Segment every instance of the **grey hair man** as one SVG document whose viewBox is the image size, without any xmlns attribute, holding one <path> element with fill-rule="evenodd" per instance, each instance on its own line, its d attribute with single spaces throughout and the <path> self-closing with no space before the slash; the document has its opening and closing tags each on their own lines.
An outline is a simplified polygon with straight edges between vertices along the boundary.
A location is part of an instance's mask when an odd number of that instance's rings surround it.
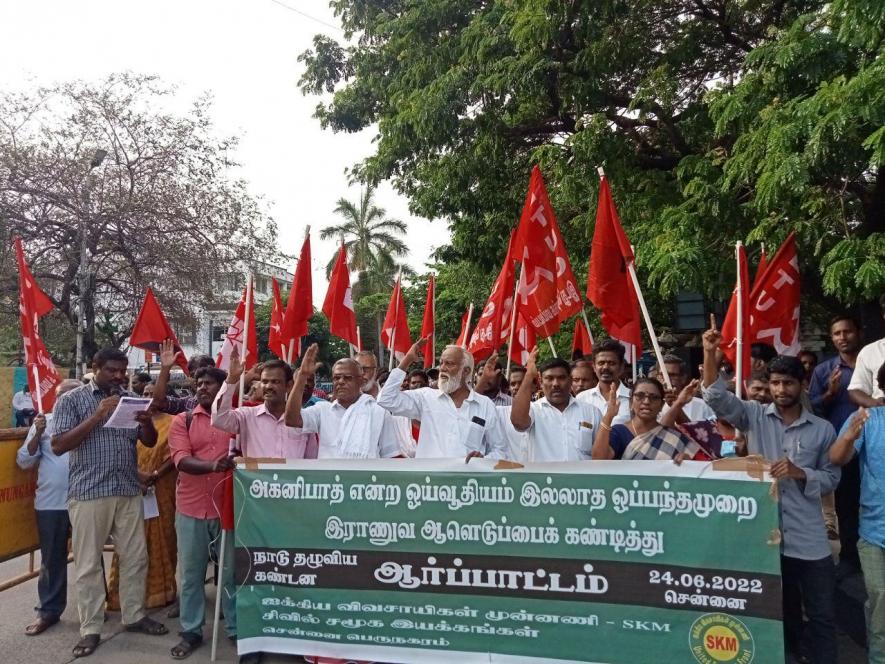
<svg viewBox="0 0 885 664">
<path fill-rule="evenodd" d="M 461 346 L 447 345 L 440 356 L 438 389 L 429 388 L 401 391 L 399 387 L 409 367 L 420 359 L 422 347 L 427 339 L 417 341 L 393 371 L 378 397 L 378 403 L 393 414 L 407 417 L 421 422 L 416 458 L 441 458 L 483 456 L 502 459 L 507 456 L 507 442 L 493 402 L 471 389 L 469 382 L 474 370 L 474 357 Z"/>
</svg>

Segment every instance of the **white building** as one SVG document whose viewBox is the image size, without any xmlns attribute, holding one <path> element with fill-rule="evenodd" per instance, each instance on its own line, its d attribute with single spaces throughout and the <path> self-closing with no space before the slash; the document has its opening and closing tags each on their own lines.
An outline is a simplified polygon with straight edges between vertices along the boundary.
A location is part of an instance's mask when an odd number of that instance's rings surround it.
<svg viewBox="0 0 885 664">
<path fill-rule="evenodd" d="M 215 300 L 212 305 L 197 312 L 196 325 L 191 328 L 178 325 L 170 321 L 186 356 L 205 354 L 216 357 L 222 345 L 224 336 L 241 299 L 246 279 L 246 269 L 243 265 L 243 270 L 222 275 L 214 286 Z M 295 275 L 284 268 L 261 262 L 252 264 L 252 273 L 254 277 L 254 298 L 256 306 L 263 304 L 272 298 L 272 278 L 276 278 L 282 295 L 289 293 Z M 128 352 L 129 358 L 129 367 L 146 367 L 145 352 L 138 348 L 130 348 Z"/>
</svg>

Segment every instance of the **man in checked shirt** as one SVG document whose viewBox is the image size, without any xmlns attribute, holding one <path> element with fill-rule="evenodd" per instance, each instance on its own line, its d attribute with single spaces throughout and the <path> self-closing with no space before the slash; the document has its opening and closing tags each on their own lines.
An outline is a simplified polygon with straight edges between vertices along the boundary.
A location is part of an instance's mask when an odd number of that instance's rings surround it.
<svg viewBox="0 0 885 664">
<path fill-rule="evenodd" d="M 92 365 L 94 375 L 90 382 L 65 394 L 57 401 L 54 411 L 54 431 L 51 441 L 52 450 L 57 456 L 69 451 L 69 479 L 68 508 L 72 529 L 72 543 L 81 639 L 73 649 L 74 657 L 90 656 L 99 644 L 104 617 L 105 585 L 102 563 L 103 546 L 112 534 L 120 560 L 120 597 L 123 622 L 127 630 L 162 636 L 168 632 L 165 626 L 147 617 L 144 606 L 147 563 L 142 494 L 138 479 L 136 444 L 139 440 L 149 448 L 157 443 L 157 434 L 147 410 L 135 415 L 139 425 L 136 429 L 104 427 L 105 423 L 123 395 L 128 361 L 126 354 L 116 348 L 104 348 L 95 354 Z"/>
</svg>

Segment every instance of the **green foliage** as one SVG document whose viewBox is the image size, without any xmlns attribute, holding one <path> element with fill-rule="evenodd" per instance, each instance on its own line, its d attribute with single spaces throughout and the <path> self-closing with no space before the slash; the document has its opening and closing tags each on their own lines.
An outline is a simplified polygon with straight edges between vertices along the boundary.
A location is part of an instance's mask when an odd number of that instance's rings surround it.
<svg viewBox="0 0 885 664">
<path fill-rule="evenodd" d="M 332 0 L 347 36 L 360 35 L 350 46 L 320 36 L 301 58 L 304 68 L 300 84 L 305 94 L 324 94 L 315 114 L 323 126 L 336 131 L 357 131 L 377 126 L 376 152 L 354 167 L 355 177 L 369 183 L 390 177 L 418 215 L 449 220 L 453 243 L 438 252 L 440 282 L 451 277 L 449 299 L 438 300 L 438 312 L 449 326 L 470 297 L 481 303 L 520 212 L 532 163 L 540 164 L 577 273 L 583 272 L 595 215 L 598 165 L 605 165 L 624 226 L 637 249 L 639 272 L 653 311 L 668 311 L 675 293 L 688 288 L 719 299 L 731 288 L 734 240 L 775 245 L 796 229 L 809 293 L 827 293 L 849 304 L 883 291 L 880 233 L 885 232 L 883 161 L 885 153 L 885 66 L 881 57 L 885 22 L 883 4 L 872 0 L 729 3 L 704 3 L 691 0 L 602 0 L 588 4 L 552 0 L 425 0 Z M 484 294 L 461 293 L 481 283 Z"/>
</svg>

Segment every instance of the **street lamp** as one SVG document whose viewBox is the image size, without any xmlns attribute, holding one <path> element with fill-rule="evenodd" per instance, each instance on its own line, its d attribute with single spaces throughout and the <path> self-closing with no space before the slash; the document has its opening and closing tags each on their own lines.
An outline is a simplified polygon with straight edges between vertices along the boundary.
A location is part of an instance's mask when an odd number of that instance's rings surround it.
<svg viewBox="0 0 885 664">
<path fill-rule="evenodd" d="M 89 288 L 89 260 L 87 240 L 87 220 L 89 213 L 90 191 L 94 183 L 92 171 L 100 166 L 108 154 L 106 150 L 97 149 L 91 159 L 81 194 L 84 204 L 85 212 L 80 218 L 80 259 L 78 273 L 79 289 L 78 302 L 78 321 L 76 345 L 76 357 L 75 374 L 78 379 L 84 375 L 83 344 L 87 326 L 86 317 L 86 294 Z"/>
</svg>

